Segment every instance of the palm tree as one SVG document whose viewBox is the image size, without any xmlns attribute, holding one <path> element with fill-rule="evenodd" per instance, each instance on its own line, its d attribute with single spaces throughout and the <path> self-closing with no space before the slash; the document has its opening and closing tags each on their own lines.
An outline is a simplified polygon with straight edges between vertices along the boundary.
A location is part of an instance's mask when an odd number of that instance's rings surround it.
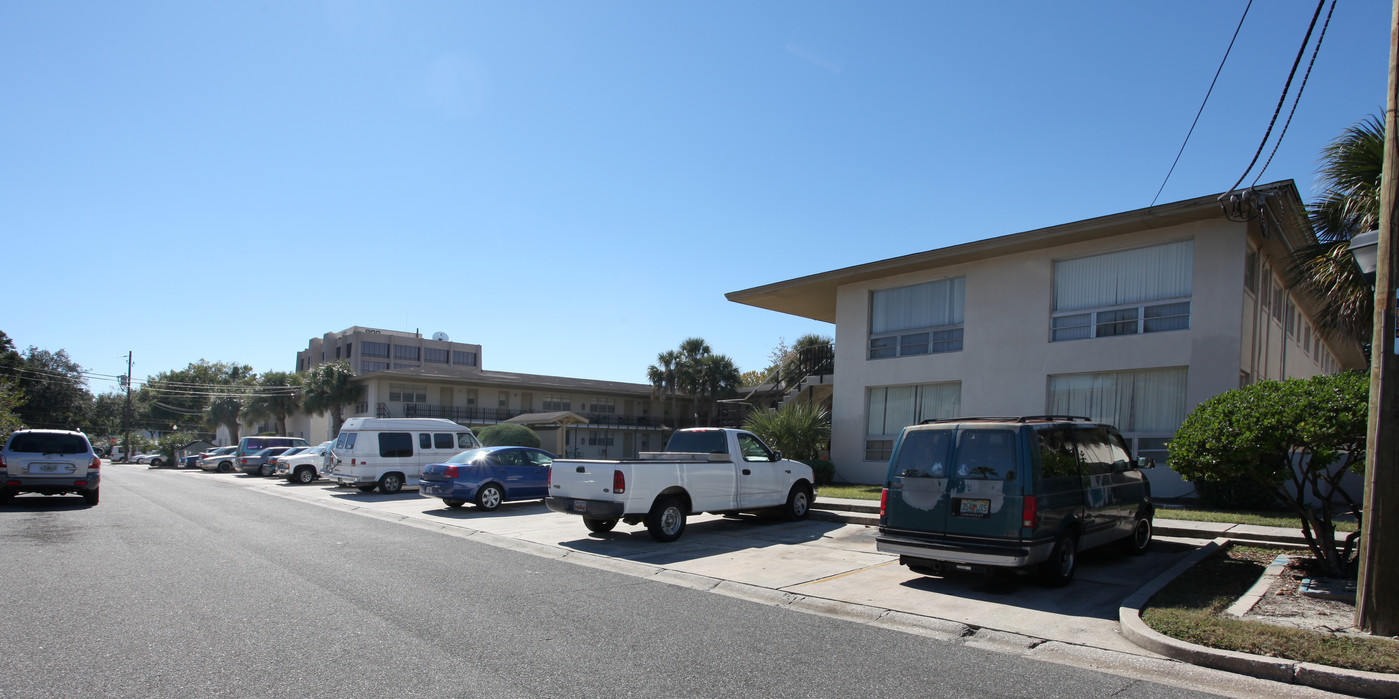
<svg viewBox="0 0 1399 699">
<path fill-rule="evenodd" d="M 205 420 L 209 429 L 216 431 L 220 425 L 227 426 L 232 444 L 238 444 L 240 436 L 239 420 L 243 406 L 243 399 L 231 396 L 213 399 L 208 408 Z"/>
<path fill-rule="evenodd" d="M 669 396 L 670 414 L 674 420 L 675 414 L 675 401 L 678 388 L 678 378 L 676 367 L 680 359 L 680 354 L 672 350 L 660 353 L 657 357 L 657 365 L 648 366 L 647 376 L 655 391 L 659 395 Z"/>
<path fill-rule="evenodd" d="M 343 405 L 357 401 L 363 392 L 363 386 L 354 386 L 349 383 L 354 375 L 348 359 L 316 365 L 307 372 L 303 381 L 305 390 L 301 408 L 308 414 L 321 415 L 329 412 L 332 419 L 331 435 L 338 434 L 343 421 Z"/>
<path fill-rule="evenodd" d="M 1379 194 L 1383 167 L 1384 129 L 1379 116 L 1372 115 L 1349 128 L 1323 150 L 1318 179 L 1323 188 L 1320 198 L 1309 206 L 1309 217 L 1319 243 L 1298 250 L 1294 255 L 1288 281 L 1309 293 L 1323 305 L 1317 318 L 1319 327 L 1328 337 L 1349 336 L 1368 344 L 1373 324 L 1373 289 L 1361 275 L 1347 248 L 1352 236 L 1377 228 L 1379 216 Z"/>
<path fill-rule="evenodd" d="M 257 381 L 258 391 L 244 409 L 245 414 L 253 420 L 270 419 L 275 420 L 277 435 L 286 436 L 286 418 L 298 409 L 300 402 L 301 375 L 283 371 L 269 371 L 262 374 Z"/>
<path fill-rule="evenodd" d="M 785 457 L 800 460 L 819 460 L 822 451 L 828 448 L 831 430 L 828 410 L 821 405 L 802 402 L 790 402 L 775 411 L 755 411 L 746 418 L 744 428 L 758 436 L 770 446 L 782 451 Z"/>
<path fill-rule="evenodd" d="M 717 403 L 719 399 L 736 394 L 741 381 L 741 374 L 732 359 L 726 355 L 709 353 L 699 357 L 691 366 L 692 388 L 691 392 L 697 402 L 705 402 L 708 421 L 712 426 L 714 415 L 717 411 Z"/>
</svg>

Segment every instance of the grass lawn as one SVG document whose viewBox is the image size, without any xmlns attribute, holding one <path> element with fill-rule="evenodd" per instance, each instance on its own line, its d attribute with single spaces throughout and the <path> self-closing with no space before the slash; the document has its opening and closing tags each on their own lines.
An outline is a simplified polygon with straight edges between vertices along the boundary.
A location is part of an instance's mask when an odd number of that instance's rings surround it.
<svg viewBox="0 0 1399 699">
<path fill-rule="evenodd" d="M 1169 519 L 1282 527 L 1299 530 L 1301 526 L 1300 518 L 1294 514 L 1284 511 L 1248 511 L 1208 509 L 1191 506 L 1183 507 L 1159 507 L 1156 512 L 1157 519 Z M 1352 532 L 1357 530 L 1357 524 L 1352 521 L 1335 521 L 1335 525 L 1337 532 Z"/>
<path fill-rule="evenodd" d="M 1213 556 L 1180 576 L 1153 598 L 1142 612 L 1143 621 L 1160 633 L 1203 646 L 1353 669 L 1387 673 L 1399 672 L 1399 640 L 1336 635 L 1272 625 L 1223 615 L 1223 611 L 1243 594 L 1259 578 L 1263 569 L 1282 550 L 1236 546 L 1221 555 Z"/>
<path fill-rule="evenodd" d="M 881 493 L 882 486 L 847 485 L 823 485 L 817 487 L 817 497 L 856 499 L 879 501 Z"/>
</svg>

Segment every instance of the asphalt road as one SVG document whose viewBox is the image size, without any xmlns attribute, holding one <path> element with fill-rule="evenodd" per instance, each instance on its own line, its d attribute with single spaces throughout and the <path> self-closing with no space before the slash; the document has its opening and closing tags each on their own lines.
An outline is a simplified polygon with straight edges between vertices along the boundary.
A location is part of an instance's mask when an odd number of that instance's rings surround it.
<svg viewBox="0 0 1399 699">
<path fill-rule="evenodd" d="M 261 494 L 204 474 L 105 468 L 102 504 L 87 509 L 77 497 L 19 496 L 0 511 L 0 697 L 365 696 L 719 696 L 1192 697 L 1181 689 L 768 606 L 530 555 L 389 522 Z"/>
</svg>

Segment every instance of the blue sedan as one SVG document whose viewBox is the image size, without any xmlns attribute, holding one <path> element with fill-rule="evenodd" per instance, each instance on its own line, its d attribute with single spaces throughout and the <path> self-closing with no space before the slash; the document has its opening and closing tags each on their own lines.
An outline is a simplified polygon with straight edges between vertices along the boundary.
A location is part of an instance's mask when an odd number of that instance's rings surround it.
<svg viewBox="0 0 1399 699">
<path fill-rule="evenodd" d="M 423 497 L 442 498 L 447 507 L 458 508 L 469 502 L 474 502 L 481 510 L 494 511 L 503 501 L 541 499 L 546 496 L 551 466 L 554 456 L 549 452 L 537 448 L 499 446 L 468 450 L 442 463 L 425 465 L 420 476 L 419 492 Z"/>
</svg>

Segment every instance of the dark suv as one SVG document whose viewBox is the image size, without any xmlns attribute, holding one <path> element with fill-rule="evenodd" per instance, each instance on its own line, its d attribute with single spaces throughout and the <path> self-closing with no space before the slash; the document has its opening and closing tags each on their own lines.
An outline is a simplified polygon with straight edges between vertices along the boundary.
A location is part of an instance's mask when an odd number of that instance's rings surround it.
<svg viewBox="0 0 1399 699">
<path fill-rule="evenodd" d="M 967 418 L 931 421 L 904 429 L 893 451 L 882 500 L 877 549 L 900 556 L 900 562 L 915 572 L 937 575 L 953 570 L 1036 567 L 1046 585 L 1065 585 L 1074 577 L 1077 552 L 1116 541 L 1131 554 L 1142 554 L 1151 543 L 1154 512 L 1149 483 L 1140 469 L 1154 466 L 1150 458 L 1132 460 L 1122 436 L 1112 426 L 1077 417 L 1040 416 L 1011 418 Z"/>
<path fill-rule="evenodd" d="M 89 506 L 98 505 L 101 460 L 95 453 L 86 435 L 74 431 L 33 429 L 17 431 L 11 435 L 0 452 L 0 503 L 7 502 L 18 493 L 38 493 L 46 495 L 80 493 Z"/>
</svg>

